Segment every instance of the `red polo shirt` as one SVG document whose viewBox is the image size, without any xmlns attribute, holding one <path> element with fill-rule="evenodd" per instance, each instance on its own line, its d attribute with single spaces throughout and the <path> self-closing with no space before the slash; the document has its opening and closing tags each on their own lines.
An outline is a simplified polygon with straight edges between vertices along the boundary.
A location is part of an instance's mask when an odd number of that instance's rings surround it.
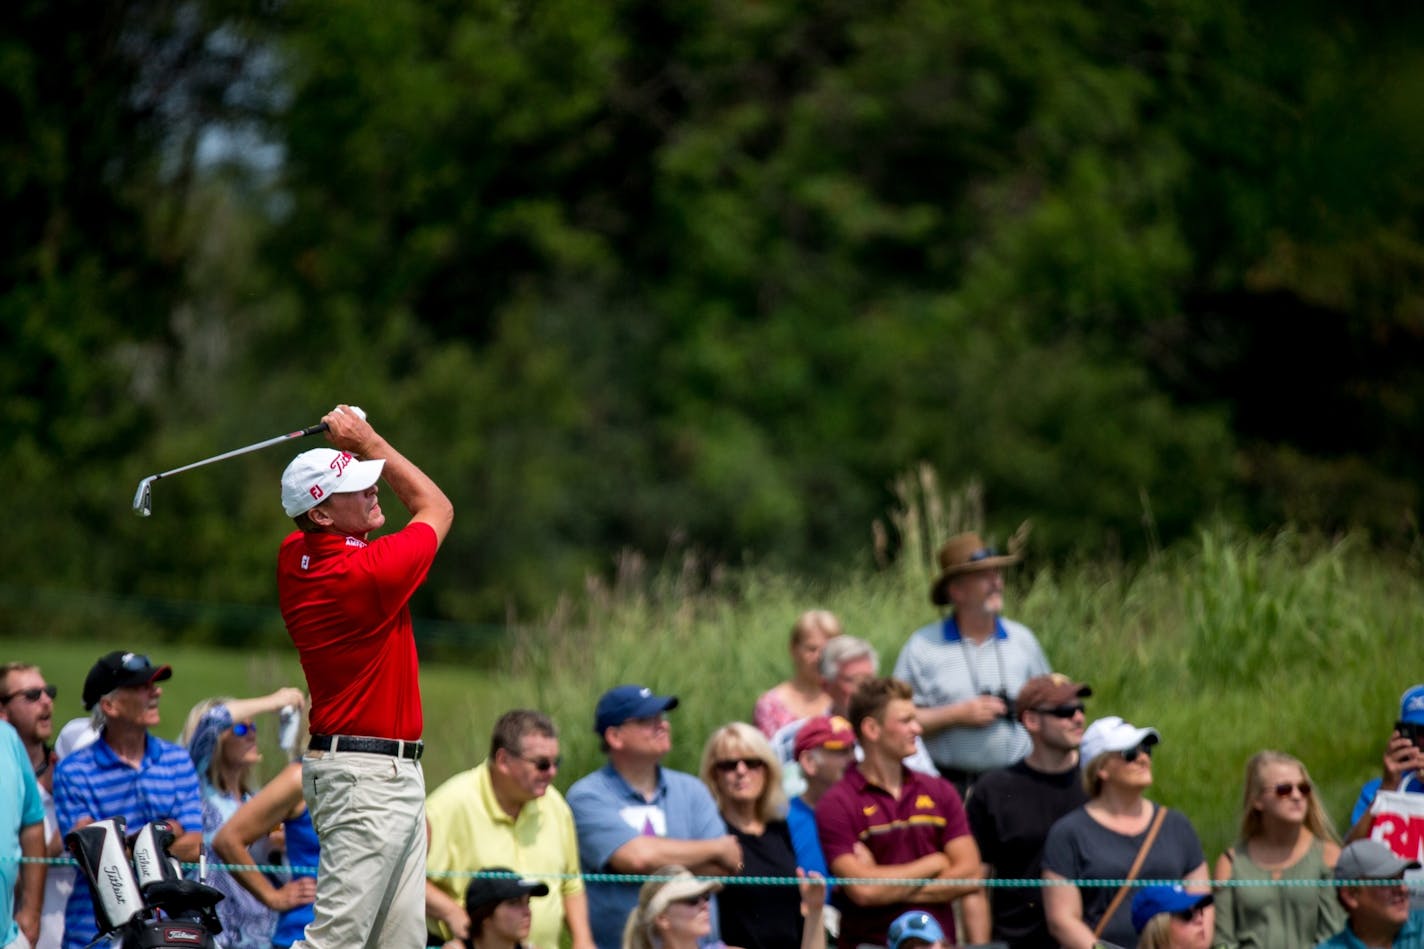
<svg viewBox="0 0 1424 949">
<path fill-rule="evenodd" d="M 902 767 L 902 786 L 898 800 L 885 790 L 870 783 L 854 763 L 847 768 L 844 778 L 828 790 L 815 808 L 816 824 L 828 868 L 838 856 L 850 853 L 857 842 L 867 846 L 879 866 L 904 864 L 945 848 L 950 840 L 971 834 L 959 794 L 948 781 Z M 884 945 L 890 923 L 905 910 L 921 909 L 935 917 L 951 940 L 954 929 L 954 917 L 950 903 L 899 903 L 883 906 L 861 906 L 850 901 L 838 887 L 832 900 L 842 913 L 839 945 L 854 946 L 864 943 Z"/>
<path fill-rule="evenodd" d="M 311 695 L 310 726 L 312 734 L 369 736 L 407 740 L 420 739 L 423 725 L 417 658 L 408 601 L 427 575 L 439 544 L 433 528 L 415 521 L 398 532 L 369 542 L 353 536 L 295 531 L 285 539 L 279 551 L 277 577 L 280 608 L 304 670 Z"/>
</svg>

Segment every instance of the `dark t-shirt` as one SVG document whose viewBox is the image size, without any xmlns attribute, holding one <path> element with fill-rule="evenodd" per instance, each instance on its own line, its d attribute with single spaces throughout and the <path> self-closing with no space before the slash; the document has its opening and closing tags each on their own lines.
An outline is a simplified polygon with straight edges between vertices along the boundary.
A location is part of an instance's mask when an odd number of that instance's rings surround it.
<svg viewBox="0 0 1424 949">
<path fill-rule="evenodd" d="M 799 890 L 796 886 L 728 884 L 719 895 L 718 902 L 721 938 L 729 945 L 750 949 L 783 949 L 799 946 L 802 938 L 802 921 Z M 769 821 L 763 834 L 752 836 L 733 828 L 732 832 L 741 846 L 744 866 L 741 876 L 795 877 L 797 864 L 788 826 L 784 820 Z"/>
<path fill-rule="evenodd" d="M 1042 851 L 1049 829 L 1061 817 L 1088 801 L 1077 768 L 1054 774 L 1034 770 L 1023 761 L 1009 767 L 986 773 L 976 782 L 966 804 L 967 817 L 984 862 L 994 867 L 994 876 L 1000 879 L 1040 879 L 1042 872 Z M 993 938 L 1008 943 L 1018 949 L 1056 949 L 1057 943 L 1048 932 L 1042 902 L 1042 887 L 1038 884 L 1028 887 L 994 887 L 988 890 L 992 909 Z"/>
<path fill-rule="evenodd" d="M 1051 827 L 1044 847 L 1042 867 L 1069 879 L 1122 880 L 1129 871 L 1146 836 L 1147 829 L 1138 835 L 1126 836 L 1111 831 L 1094 820 L 1082 806 L 1067 814 Z M 1180 880 L 1204 863 L 1204 855 L 1198 838 L 1188 819 L 1179 812 L 1169 810 L 1158 834 L 1135 879 Z M 1135 946 L 1137 937 L 1131 922 L 1130 894 L 1120 904 L 1101 936 L 1103 940 L 1121 946 Z M 1080 886 L 1084 923 L 1094 928 L 1121 885 L 1099 887 Z"/>
</svg>

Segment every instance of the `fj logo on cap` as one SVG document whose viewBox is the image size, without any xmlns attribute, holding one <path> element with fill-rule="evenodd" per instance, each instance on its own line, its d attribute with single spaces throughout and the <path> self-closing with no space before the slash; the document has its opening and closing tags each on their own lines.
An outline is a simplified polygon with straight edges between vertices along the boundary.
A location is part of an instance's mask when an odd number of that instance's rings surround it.
<svg viewBox="0 0 1424 949">
<path fill-rule="evenodd" d="M 320 501 L 324 497 L 324 492 L 320 485 L 313 485 L 309 490 L 309 494 L 316 500 Z"/>
</svg>

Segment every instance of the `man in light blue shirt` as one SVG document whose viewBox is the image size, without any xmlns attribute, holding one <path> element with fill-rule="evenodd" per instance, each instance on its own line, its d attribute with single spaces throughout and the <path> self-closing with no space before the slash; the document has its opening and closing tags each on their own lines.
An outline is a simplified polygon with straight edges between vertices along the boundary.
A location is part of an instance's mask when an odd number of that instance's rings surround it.
<svg viewBox="0 0 1424 949">
<path fill-rule="evenodd" d="M 1334 870 L 1339 901 L 1345 907 L 1348 919 L 1345 929 L 1319 944 L 1318 949 L 1424 949 L 1424 911 L 1411 911 L 1408 890 L 1403 881 L 1405 870 L 1420 869 L 1420 862 L 1400 858 L 1382 842 L 1366 839 L 1352 842 L 1342 850 Z"/>
<path fill-rule="evenodd" d="M 8 722 L 0 722 L 0 946 L 29 946 L 38 939 L 45 874 L 45 863 L 20 863 L 20 858 L 43 858 L 45 854 L 44 827 L 44 805 L 29 757 L 17 732 Z"/>
<path fill-rule="evenodd" d="M 653 874 L 668 864 L 681 865 L 699 876 L 720 876 L 741 871 L 741 847 L 729 833 L 708 790 L 695 776 L 662 768 L 659 761 L 671 750 L 670 727 L 665 714 L 679 703 L 675 696 L 656 695 L 646 687 L 626 685 L 609 690 L 598 702 L 594 728 L 609 759 L 605 766 L 574 783 L 565 797 L 575 817 L 582 871 L 586 874 Z M 598 949 L 620 949 L 624 927 L 638 899 L 638 884 L 590 882 L 586 885 L 591 930 Z M 716 905 L 710 939 L 716 940 Z"/>
</svg>

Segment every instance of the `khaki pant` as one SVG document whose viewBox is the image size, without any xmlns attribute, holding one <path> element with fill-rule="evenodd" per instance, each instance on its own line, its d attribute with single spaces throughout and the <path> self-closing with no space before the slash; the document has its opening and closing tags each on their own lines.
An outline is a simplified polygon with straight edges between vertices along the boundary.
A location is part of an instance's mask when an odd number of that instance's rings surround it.
<svg viewBox="0 0 1424 949">
<path fill-rule="evenodd" d="M 424 809 L 425 794 L 423 773 L 418 762 L 392 756 L 342 751 L 332 752 L 309 751 L 303 761 L 303 791 L 321 845 L 315 917 L 293 949 L 422 949 L 425 944 L 425 868 L 427 848 Z"/>
</svg>

